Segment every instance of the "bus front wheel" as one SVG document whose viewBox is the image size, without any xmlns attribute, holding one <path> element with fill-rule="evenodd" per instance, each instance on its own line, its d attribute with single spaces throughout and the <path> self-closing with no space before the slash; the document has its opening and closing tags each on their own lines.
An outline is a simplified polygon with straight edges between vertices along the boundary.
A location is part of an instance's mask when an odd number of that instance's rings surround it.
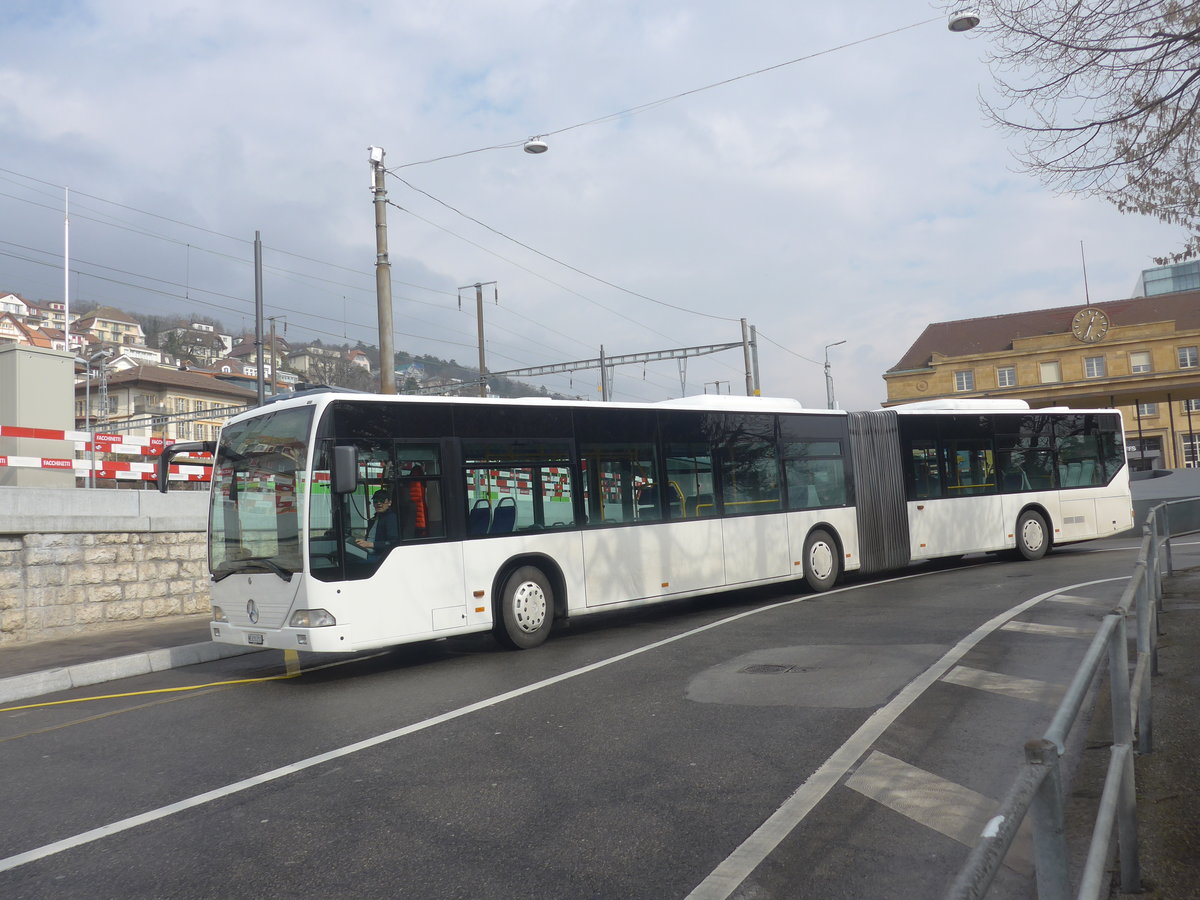
<svg viewBox="0 0 1200 900">
<path fill-rule="evenodd" d="M 1031 510 L 1027 510 L 1019 516 L 1016 528 L 1016 554 L 1018 558 L 1031 561 L 1043 558 L 1049 549 L 1049 534 L 1045 520 L 1038 512 Z"/>
<path fill-rule="evenodd" d="M 524 566 L 513 571 L 505 581 L 501 592 L 499 609 L 493 631 L 500 643 L 511 649 L 530 649 L 543 643 L 549 635 L 553 621 L 554 602 L 553 591 L 548 578 L 541 570 L 533 566 Z"/>
<path fill-rule="evenodd" d="M 803 557 L 804 579 L 812 591 L 821 592 L 828 590 L 834 586 L 841 571 L 841 560 L 838 545 L 829 533 L 821 529 L 811 532 L 805 543 Z"/>
</svg>

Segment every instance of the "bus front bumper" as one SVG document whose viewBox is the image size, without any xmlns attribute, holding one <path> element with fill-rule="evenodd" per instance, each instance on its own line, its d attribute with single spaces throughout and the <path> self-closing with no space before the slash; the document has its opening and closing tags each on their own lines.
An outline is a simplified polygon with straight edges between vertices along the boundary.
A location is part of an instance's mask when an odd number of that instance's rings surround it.
<svg viewBox="0 0 1200 900">
<path fill-rule="evenodd" d="M 242 626 L 213 621 L 210 625 L 210 631 L 213 641 L 237 646 L 315 652 L 347 652 L 350 647 L 350 627 L 345 625 L 340 625 L 310 628 L 296 628 L 266 629 Z"/>
</svg>

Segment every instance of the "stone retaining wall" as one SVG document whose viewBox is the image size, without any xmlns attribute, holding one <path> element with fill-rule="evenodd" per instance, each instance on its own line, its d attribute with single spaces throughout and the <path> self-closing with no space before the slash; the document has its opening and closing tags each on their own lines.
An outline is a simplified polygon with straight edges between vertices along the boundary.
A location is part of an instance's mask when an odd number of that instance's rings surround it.
<svg viewBox="0 0 1200 900">
<path fill-rule="evenodd" d="M 183 491 L 167 496 L 141 491 L 97 491 L 12 488 L 0 490 L 0 566 L 0 646 L 60 638 L 153 619 L 206 612 L 210 607 L 204 528 L 205 493 Z"/>
</svg>

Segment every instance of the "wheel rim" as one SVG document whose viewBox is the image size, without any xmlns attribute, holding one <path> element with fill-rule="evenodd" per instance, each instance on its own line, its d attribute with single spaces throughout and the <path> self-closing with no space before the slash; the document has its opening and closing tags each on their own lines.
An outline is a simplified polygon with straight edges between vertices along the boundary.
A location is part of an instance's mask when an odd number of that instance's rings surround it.
<svg viewBox="0 0 1200 900">
<path fill-rule="evenodd" d="M 529 634 L 536 633 L 545 622 L 548 606 L 545 592 L 537 583 L 531 581 L 520 584 L 514 592 L 513 605 L 513 611 L 516 624 L 521 631 Z"/>
<path fill-rule="evenodd" d="M 1025 520 L 1022 526 L 1022 539 L 1024 544 L 1027 549 L 1033 552 L 1040 550 L 1045 539 L 1044 531 L 1040 521 L 1030 518 Z"/>
<path fill-rule="evenodd" d="M 832 549 L 826 542 L 816 542 L 811 547 L 809 553 L 809 567 L 811 572 L 817 579 L 822 580 L 829 578 L 833 571 L 834 559 Z"/>
</svg>

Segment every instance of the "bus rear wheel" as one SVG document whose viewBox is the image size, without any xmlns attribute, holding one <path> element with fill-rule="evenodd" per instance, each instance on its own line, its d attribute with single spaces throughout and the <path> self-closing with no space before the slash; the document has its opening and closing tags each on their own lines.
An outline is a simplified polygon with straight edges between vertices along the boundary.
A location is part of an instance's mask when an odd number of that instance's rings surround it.
<svg viewBox="0 0 1200 900">
<path fill-rule="evenodd" d="M 803 564 L 804 578 L 810 589 L 816 592 L 823 592 L 833 587 L 841 573 L 841 558 L 837 543 L 829 533 L 822 529 L 817 529 L 810 533 L 805 542 L 803 556 Z"/>
<path fill-rule="evenodd" d="M 541 570 L 533 566 L 523 566 L 513 571 L 505 581 L 499 600 L 499 607 L 493 631 L 499 642 L 510 649 L 528 649 L 538 646 L 546 640 L 553 624 L 554 596 L 549 580 Z"/>
<path fill-rule="evenodd" d="M 1038 512 L 1031 510 L 1025 510 L 1018 519 L 1016 529 L 1016 554 L 1018 558 L 1031 561 L 1043 558 L 1049 549 L 1049 534 L 1045 520 Z"/>
</svg>

